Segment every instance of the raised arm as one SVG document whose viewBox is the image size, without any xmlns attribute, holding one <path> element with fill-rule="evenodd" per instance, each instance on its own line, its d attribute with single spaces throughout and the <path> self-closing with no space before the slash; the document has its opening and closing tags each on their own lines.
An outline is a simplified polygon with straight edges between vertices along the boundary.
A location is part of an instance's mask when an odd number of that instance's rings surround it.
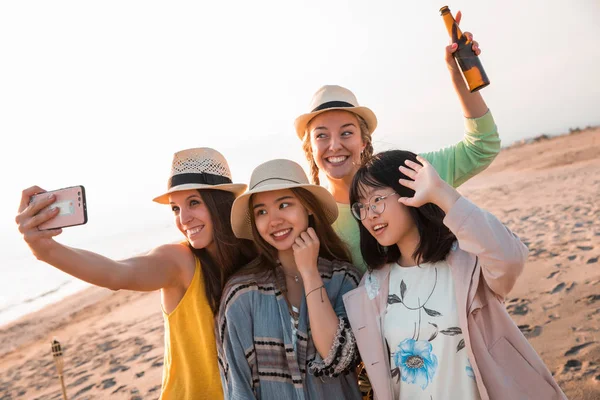
<svg viewBox="0 0 600 400">
<path fill-rule="evenodd" d="M 457 48 L 457 44 L 453 43 L 446 47 L 445 59 L 451 78 L 452 83 L 462 109 L 465 120 L 465 133 L 462 140 L 455 145 L 435 151 L 421 154 L 421 156 L 430 162 L 438 172 L 442 179 L 454 187 L 457 187 L 489 166 L 501 149 L 501 144 L 496 125 L 492 116 L 480 92 L 471 93 L 462 77 L 460 69 L 453 55 Z M 481 53 L 478 42 L 473 41 L 473 50 L 477 55 Z M 459 23 L 462 13 L 458 12 L 455 19 Z M 472 41 L 472 33 L 466 32 L 465 33 Z"/>
<path fill-rule="evenodd" d="M 401 172 L 408 176 L 411 180 L 400 179 L 400 183 L 414 190 L 416 194 L 411 198 L 401 197 L 399 201 L 408 206 L 418 207 L 423 204 L 430 203 L 438 205 L 446 214 L 444 224 L 454 233 L 462 250 L 477 255 L 480 261 L 484 278 L 489 286 L 498 296 L 503 298 L 509 293 L 523 269 L 527 258 L 528 250 L 518 237 L 490 213 L 481 209 L 463 197 L 453 188 L 441 180 L 432 166 L 423 159 L 419 159 L 423 167 L 411 161 L 406 161 L 406 166 L 401 167 Z"/>
<path fill-rule="evenodd" d="M 182 268 L 191 256 L 182 245 L 172 244 L 158 247 L 147 254 L 117 261 L 86 250 L 69 247 L 56 242 L 53 238 L 61 233 L 62 229 L 46 230 L 39 230 L 38 226 L 56 215 L 59 209 L 40 211 L 53 203 L 55 199 L 53 195 L 43 195 L 36 197 L 35 203 L 30 203 L 30 199 L 33 194 L 44 192 L 40 187 L 33 187 L 23 191 L 19 211 L 16 220 L 19 230 L 35 257 L 73 276 L 92 284 L 114 290 L 123 289 L 141 291 L 151 291 L 178 285 L 181 275 Z"/>
</svg>

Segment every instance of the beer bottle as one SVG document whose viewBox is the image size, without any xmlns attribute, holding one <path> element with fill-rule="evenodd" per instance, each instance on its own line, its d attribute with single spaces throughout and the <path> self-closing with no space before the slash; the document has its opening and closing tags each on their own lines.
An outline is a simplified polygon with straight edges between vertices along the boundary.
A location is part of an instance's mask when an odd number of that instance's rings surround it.
<svg viewBox="0 0 600 400">
<path fill-rule="evenodd" d="M 453 43 L 457 43 L 458 47 L 454 54 L 469 88 L 470 92 L 475 92 L 487 86 L 490 82 L 483 68 L 480 60 L 472 49 L 472 42 L 463 34 L 451 13 L 447 5 L 439 9 L 445 25 Z"/>
</svg>

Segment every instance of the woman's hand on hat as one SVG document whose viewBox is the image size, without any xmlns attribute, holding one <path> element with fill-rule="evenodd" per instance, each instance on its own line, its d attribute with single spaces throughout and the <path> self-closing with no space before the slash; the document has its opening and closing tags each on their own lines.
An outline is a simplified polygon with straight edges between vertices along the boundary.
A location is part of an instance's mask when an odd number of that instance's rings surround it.
<svg viewBox="0 0 600 400">
<path fill-rule="evenodd" d="M 413 197 L 399 197 L 398 202 L 410 207 L 419 207 L 428 203 L 432 203 L 438 205 L 446 213 L 461 195 L 441 178 L 435 169 L 428 161 L 421 157 L 417 156 L 418 163 L 408 160 L 405 161 L 406 166 L 400 166 L 399 171 L 411 179 L 399 179 L 400 184 L 415 191 Z"/>
<path fill-rule="evenodd" d="M 445 58 L 448 69 L 453 72 L 459 72 L 460 70 L 456 61 L 453 54 L 457 51 L 458 47 L 458 43 L 451 43 L 446 47 Z M 478 42 L 473 40 L 473 34 L 469 32 L 462 32 L 467 38 L 469 43 L 471 43 L 471 47 L 474 53 L 478 56 L 481 52 Z M 457 11 L 455 18 L 456 24 L 460 24 L 461 19 L 462 15 L 461 11 Z"/>
<path fill-rule="evenodd" d="M 316 272 L 318 273 L 317 265 L 320 243 L 315 230 L 310 226 L 307 231 L 303 232 L 296 238 L 295 242 L 292 246 L 297 269 L 305 281 L 308 275 Z"/>
<path fill-rule="evenodd" d="M 45 190 L 37 186 L 26 189 L 22 192 L 21 201 L 15 221 L 17 223 L 19 231 L 35 256 L 40 259 L 44 252 L 48 251 L 52 246 L 56 244 L 52 238 L 60 234 L 63 229 L 39 230 L 38 226 L 59 214 L 59 209 L 50 207 L 45 210 L 43 209 L 54 203 L 56 199 L 53 194 L 42 194 Z M 31 199 L 33 195 L 37 195 L 33 202 Z"/>
</svg>

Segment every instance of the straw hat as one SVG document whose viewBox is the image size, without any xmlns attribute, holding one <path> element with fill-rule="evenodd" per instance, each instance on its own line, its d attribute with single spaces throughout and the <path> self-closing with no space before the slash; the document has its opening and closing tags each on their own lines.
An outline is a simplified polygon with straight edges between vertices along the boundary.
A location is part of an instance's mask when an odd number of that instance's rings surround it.
<svg viewBox="0 0 600 400">
<path fill-rule="evenodd" d="M 338 213 L 337 203 L 327 189 L 321 186 L 310 184 L 304 171 L 300 165 L 290 160 L 282 159 L 276 159 L 264 163 L 255 168 L 252 174 L 248 191 L 236 199 L 233 204 L 231 215 L 231 223 L 234 234 L 239 238 L 249 239 L 253 240 L 251 221 L 251 212 L 249 207 L 250 197 L 256 193 L 295 188 L 302 188 L 307 190 L 313 194 L 322 206 L 326 216 L 327 222 L 331 224 L 337 219 Z"/>
<path fill-rule="evenodd" d="M 319 114 L 327 111 L 336 110 L 342 110 L 349 111 L 358 115 L 364 119 L 367 125 L 370 134 L 372 134 L 377 126 L 377 119 L 373 111 L 366 107 L 360 106 L 354 94 L 349 90 L 343 87 L 335 85 L 327 85 L 322 87 L 314 94 L 309 107 L 311 111 L 296 118 L 294 124 L 298 137 L 302 140 L 305 134 L 307 126 L 311 120 Z"/>
<path fill-rule="evenodd" d="M 240 195 L 246 189 L 247 185 L 243 184 L 236 184 L 232 183 L 230 170 L 227 162 L 223 155 L 211 148 L 193 148 L 180 151 L 174 154 L 172 164 L 171 172 L 166 193 L 162 194 L 152 200 L 158 203 L 165 204 L 169 204 L 169 194 L 177 191 L 181 191 L 193 189 L 210 189 L 221 190 L 231 192 L 236 196 Z"/>
</svg>

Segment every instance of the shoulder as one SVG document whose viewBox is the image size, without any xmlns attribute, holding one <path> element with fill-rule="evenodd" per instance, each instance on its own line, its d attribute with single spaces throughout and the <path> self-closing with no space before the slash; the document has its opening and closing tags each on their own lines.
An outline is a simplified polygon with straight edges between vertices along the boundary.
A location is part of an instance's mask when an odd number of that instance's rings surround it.
<svg viewBox="0 0 600 400">
<path fill-rule="evenodd" d="M 249 305 L 253 294 L 261 292 L 272 292 L 277 290 L 273 279 L 269 279 L 269 273 L 247 273 L 240 271 L 231 277 L 226 283 L 222 293 L 220 309 L 225 312 L 233 307 L 244 307 L 244 304 Z"/>
<path fill-rule="evenodd" d="M 318 258 L 318 266 L 319 272 L 324 279 L 329 279 L 333 281 L 337 280 L 341 281 L 346 280 L 352 281 L 356 286 L 359 284 L 361 275 L 358 269 L 353 264 L 338 260 L 329 260 L 322 258 Z"/>
<path fill-rule="evenodd" d="M 182 272 L 193 272 L 195 269 L 195 257 L 193 253 L 186 243 L 172 243 L 158 246 L 146 254 L 146 256 L 154 259 L 160 262 L 166 268 L 174 268 L 179 270 Z"/>
</svg>

